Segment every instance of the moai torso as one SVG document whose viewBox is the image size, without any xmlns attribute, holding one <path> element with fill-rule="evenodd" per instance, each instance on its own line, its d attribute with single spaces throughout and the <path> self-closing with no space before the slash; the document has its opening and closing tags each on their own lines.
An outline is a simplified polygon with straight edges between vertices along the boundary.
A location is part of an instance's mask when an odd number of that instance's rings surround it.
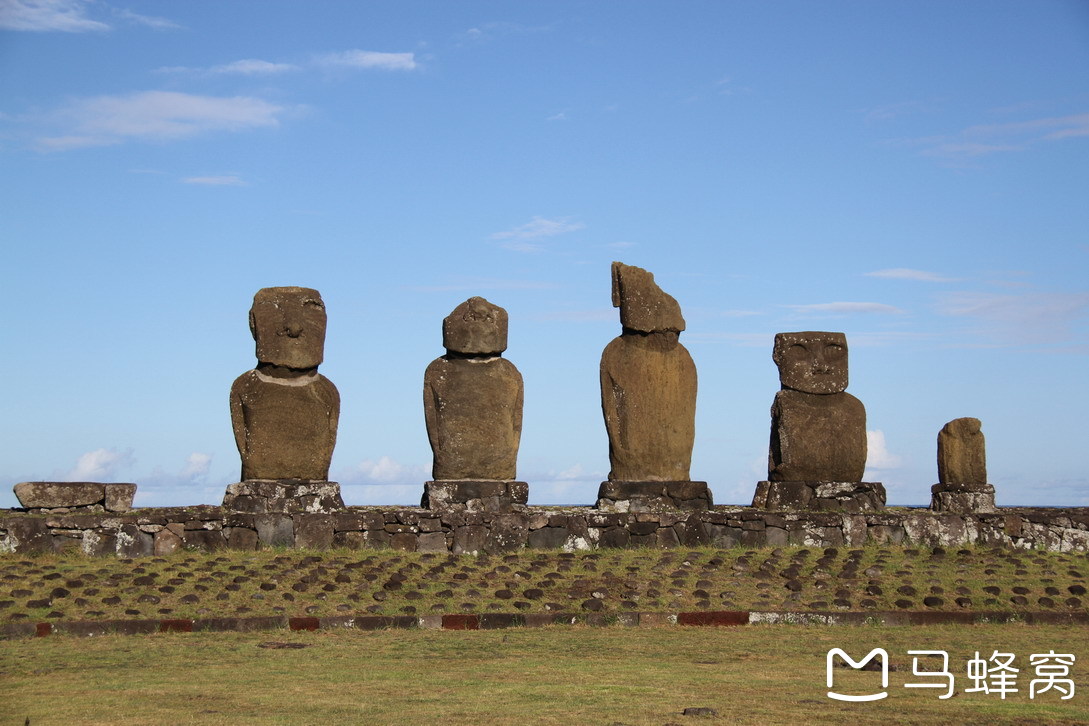
<svg viewBox="0 0 1089 726">
<path fill-rule="evenodd" d="M 772 421 L 768 481 L 825 482 L 860 482 L 865 470 L 867 447 L 864 406 L 857 398 L 845 392 L 848 380 L 846 339 L 842 333 L 801 332 L 776 334 L 774 358 L 780 370 L 781 391 L 777 393 L 771 411 Z"/>
<path fill-rule="evenodd" d="M 336 439 L 340 402 L 337 388 L 316 370 L 322 360 L 326 323 L 324 304 L 317 290 L 295 287 L 262 288 L 255 296 L 250 315 L 250 325 L 256 341 L 257 368 L 240 375 L 232 385 L 230 398 L 233 430 L 242 462 L 242 479 L 281 479 L 326 480 Z"/>
<path fill-rule="evenodd" d="M 602 408 L 610 446 L 610 481 L 688 481 L 694 437 L 697 378 L 694 362 L 678 338 L 685 325 L 677 301 L 659 289 L 648 271 L 613 262 L 613 304 L 621 310 L 622 334 L 609 343 L 602 355 L 600 369 Z"/>
<path fill-rule="evenodd" d="M 966 417 L 956 419 L 946 424 L 940 432 L 937 439 L 939 484 L 944 485 L 970 485 L 987 483 L 985 440 L 979 419 Z"/>
<path fill-rule="evenodd" d="M 500 355 L 506 347 L 507 331 L 507 315 L 505 310 L 475 296 L 460 305 L 444 320 L 444 344 L 448 354 L 433 361 L 425 371 L 423 393 L 426 425 L 433 454 L 433 479 L 438 480 L 513 480 L 516 476 L 516 464 L 522 424 L 523 380 L 516 367 Z"/>
</svg>

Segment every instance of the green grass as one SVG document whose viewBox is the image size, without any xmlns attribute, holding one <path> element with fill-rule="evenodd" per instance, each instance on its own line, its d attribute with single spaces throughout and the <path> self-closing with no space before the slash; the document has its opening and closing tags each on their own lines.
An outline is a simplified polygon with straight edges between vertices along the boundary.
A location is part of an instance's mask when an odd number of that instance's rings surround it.
<svg viewBox="0 0 1089 726">
<path fill-rule="evenodd" d="M 627 611 L 670 612 L 697 610 L 896 610 L 908 603 L 907 610 L 1085 612 L 1089 599 L 1084 593 L 1089 560 L 1085 554 L 960 548 L 935 557 L 932 550 L 873 546 L 862 549 L 841 548 L 823 563 L 824 549 L 792 547 L 777 550 L 653 549 L 566 553 L 525 551 L 505 556 L 454 556 L 374 550 L 218 552 L 181 552 L 165 557 L 135 559 L 91 558 L 80 555 L 0 555 L 0 623 L 23 621 L 188 618 L 267 615 L 314 616 L 373 614 L 389 615 L 473 612 L 580 612 L 592 606 L 605 614 Z M 924 605 L 925 596 L 941 597 L 941 604 Z M 796 574 L 787 573 L 792 561 L 798 561 Z M 399 587 L 387 584 L 398 577 L 404 580 Z"/>
<path fill-rule="evenodd" d="M 0 723 L 35 724 L 362 724 L 521 724 L 814 723 L 891 724 L 982 723 L 994 724 L 1085 723 L 1089 715 L 1089 630 L 1071 626 L 979 625 L 975 626 L 875 627 L 750 626 L 735 628 L 590 628 L 581 626 L 495 631 L 382 631 L 292 632 L 113 636 L 85 639 L 53 637 L 0 642 Z M 826 697 L 825 655 L 834 646 L 859 657 L 875 647 L 886 648 L 893 666 L 886 700 L 859 704 L 840 703 Z M 965 662 L 978 650 L 987 654 L 996 649 L 1017 654 L 1021 692 L 1004 701 L 993 695 L 966 692 Z M 1075 653 L 1076 697 L 1062 702 L 1053 691 L 1028 700 L 1029 655 L 1050 650 Z M 903 687 L 912 681 L 910 649 L 940 649 L 949 652 L 958 695 L 941 701 L 933 691 Z M 878 674 L 836 669 L 836 689 L 875 690 Z M 717 717 L 683 717 L 687 707 L 713 708 Z M 302 648 L 260 647 L 298 643 Z"/>
</svg>

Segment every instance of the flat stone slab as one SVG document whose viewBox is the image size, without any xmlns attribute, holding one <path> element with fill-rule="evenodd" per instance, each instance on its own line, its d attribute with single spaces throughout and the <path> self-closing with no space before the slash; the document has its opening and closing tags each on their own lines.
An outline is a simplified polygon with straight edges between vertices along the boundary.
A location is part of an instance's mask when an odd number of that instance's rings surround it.
<svg viewBox="0 0 1089 726">
<path fill-rule="evenodd" d="M 44 510 L 82 508 L 93 509 L 99 511 L 124 512 L 130 510 L 137 486 L 133 483 L 67 482 L 38 481 L 17 483 L 14 487 L 14 492 L 23 508 Z"/>
<path fill-rule="evenodd" d="M 656 511 L 666 509 L 690 511 L 699 510 L 709 510 L 713 504 L 711 492 L 706 482 L 698 481 L 604 481 L 599 487 L 596 508 L 604 511 L 621 512 Z"/>
<path fill-rule="evenodd" d="M 885 508 L 886 494 L 883 484 L 878 482 L 826 482 L 760 481 L 757 486 L 752 505 L 756 509 L 776 511 L 833 511 L 855 513 L 879 511 Z"/>
<path fill-rule="evenodd" d="M 518 507 L 525 506 L 528 501 L 528 483 L 514 480 L 436 480 L 425 483 L 421 506 L 433 510 L 457 510 L 471 512 L 491 512 L 506 513 L 513 512 Z"/>
<path fill-rule="evenodd" d="M 299 480 L 295 479 L 269 480 L 250 479 L 228 485 L 223 502 L 223 509 L 229 512 L 265 514 L 331 513 L 345 510 L 339 483 L 323 480 Z"/>
</svg>

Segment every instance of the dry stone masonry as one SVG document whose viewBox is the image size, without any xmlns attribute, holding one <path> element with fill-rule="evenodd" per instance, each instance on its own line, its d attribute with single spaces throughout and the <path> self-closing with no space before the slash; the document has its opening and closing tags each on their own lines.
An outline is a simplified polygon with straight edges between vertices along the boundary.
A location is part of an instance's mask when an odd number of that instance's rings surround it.
<svg viewBox="0 0 1089 726">
<path fill-rule="evenodd" d="M 343 508 L 338 484 L 326 481 L 336 438 L 341 399 L 335 385 L 316 371 L 323 359 L 327 317 L 324 303 L 317 290 L 300 287 L 271 287 L 257 291 L 249 314 L 250 328 L 256 343 L 257 368 L 240 375 L 231 387 L 230 404 L 233 431 L 242 462 L 241 483 L 229 486 L 224 499 L 224 507 L 273 512 L 293 511 L 302 497 L 315 497 L 306 504 L 321 511 Z"/>
<path fill-rule="evenodd" d="M 987 480 L 985 449 L 985 440 L 979 419 L 966 417 L 956 419 L 946 424 L 939 433 L 937 441 L 939 483 L 933 486 L 931 508 L 936 511 L 955 512 L 995 512 L 995 489 Z"/>
<path fill-rule="evenodd" d="M 466 509 L 470 511 L 510 511 L 528 501 L 528 484 L 516 480 L 516 464 L 522 426 L 523 380 L 516 367 L 501 355 L 507 348 L 508 314 L 504 309 L 480 297 L 472 297 L 459 305 L 443 320 L 443 344 L 447 353 L 432 362 L 425 371 L 423 397 L 426 427 L 433 454 L 433 480 L 425 484 L 423 506 L 433 509 Z"/>
<path fill-rule="evenodd" d="M 686 325 L 677 301 L 658 287 L 651 272 L 614 261 L 612 265 L 612 304 L 620 309 L 622 333 L 603 350 L 600 367 L 602 409 L 609 440 L 610 474 L 599 490 L 598 507 L 605 510 L 630 511 L 662 508 L 705 509 L 712 505 L 711 494 L 705 482 L 690 482 L 690 465 L 694 440 L 697 379 L 695 364 L 686 348 L 678 340 Z"/>
<path fill-rule="evenodd" d="M 40 482 L 22 482 L 14 486 L 14 493 L 22 506 L 32 512 L 51 513 L 84 512 L 126 512 L 131 509 L 137 485 L 133 483 L 67 482 L 38 481 Z"/>
<path fill-rule="evenodd" d="M 772 357 L 779 369 L 781 387 L 772 404 L 768 480 L 758 483 L 752 506 L 772 510 L 839 510 L 852 512 L 881 510 L 885 503 L 885 489 L 880 483 L 862 482 L 867 456 L 866 417 L 863 403 L 845 391 L 848 384 L 848 349 L 844 333 L 811 332 L 777 333 Z"/>
</svg>

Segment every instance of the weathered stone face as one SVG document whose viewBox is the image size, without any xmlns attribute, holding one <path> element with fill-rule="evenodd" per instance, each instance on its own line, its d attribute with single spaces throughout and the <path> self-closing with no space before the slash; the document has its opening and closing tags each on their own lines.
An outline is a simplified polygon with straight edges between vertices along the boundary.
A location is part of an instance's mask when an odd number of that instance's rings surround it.
<svg viewBox="0 0 1089 726">
<path fill-rule="evenodd" d="M 443 345 L 450 352 L 470 355 L 499 354 L 507 348 L 508 314 L 504 309 L 480 297 L 471 297 L 455 308 L 443 322 Z"/>
<path fill-rule="evenodd" d="M 620 307 L 624 333 L 612 341 L 603 351 L 600 368 L 602 408 L 610 445 L 610 481 L 688 481 L 694 436 L 697 383 L 696 368 L 688 352 L 678 339 L 684 323 L 678 303 L 654 284 L 652 275 L 644 270 L 613 262 L 613 303 Z"/>
<path fill-rule="evenodd" d="M 653 274 L 639 267 L 625 265 L 619 262 L 612 262 L 612 302 L 614 307 L 619 307 L 622 326 L 626 329 L 643 332 L 666 331 L 679 332 L 685 330 L 685 322 L 679 305 L 675 299 L 661 290 L 654 281 Z"/>
<path fill-rule="evenodd" d="M 779 368 L 781 387 L 812 394 L 833 394 L 843 392 L 848 384 L 848 352 L 846 338 L 843 333 L 809 331 L 805 332 L 780 333 L 775 336 L 773 359 Z"/>
<path fill-rule="evenodd" d="M 256 356 L 259 362 L 295 369 L 314 369 L 322 362 L 327 320 L 325 306 L 317 290 L 299 287 L 273 287 L 262 289 L 256 293 L 250 313 L 250 328 L 256 342 Z"/>
<path fill-rule="evenodd" d="M 425 371 L 423 395 L 426 425 L 433 454 L 433 479 L 438 480 L 513 480 L 516 476 L 516 464 L 521 432 L 524 389 L 521 375 L 512 363 L 500 357 L 476 358 L 455 358 L 441 357 L 432 362 Z"/>
<path fill-rule="evenodd" d="M 985 440 L 979 419 L 967 417 L 956 419 L 947 423 L 938 434 L 937 443 L 938 458 L 937 459 L 939 483 L 943 485 L 970 485 L 987 483 Z"/>
<path fill-rule="evenodd" d="M 255 338 L 258 368 L 240 375 L 232 385 L 230 397 L 233 430 L 242 461 L 242 479 L 279 479 L 326 480 L 336 438 L 340 401 L 336 386 L 315 371 L 322 360 L 326 325 L 325 307 L 317 290 L 298 287 L 275 287 L 258 290 L 250 314 L 250 326 Z"/>
<path fill-rule="evenodd" d="M 777 393 L 771 411 L 772 420 L 768 479 L 772 481 L 813 482 L 859 482 L 863 478 L 867 455 L 865 408 L 857 398 L 845 392 L 825 395 L 814 395 L 787 389 Z"/>
</svg>

